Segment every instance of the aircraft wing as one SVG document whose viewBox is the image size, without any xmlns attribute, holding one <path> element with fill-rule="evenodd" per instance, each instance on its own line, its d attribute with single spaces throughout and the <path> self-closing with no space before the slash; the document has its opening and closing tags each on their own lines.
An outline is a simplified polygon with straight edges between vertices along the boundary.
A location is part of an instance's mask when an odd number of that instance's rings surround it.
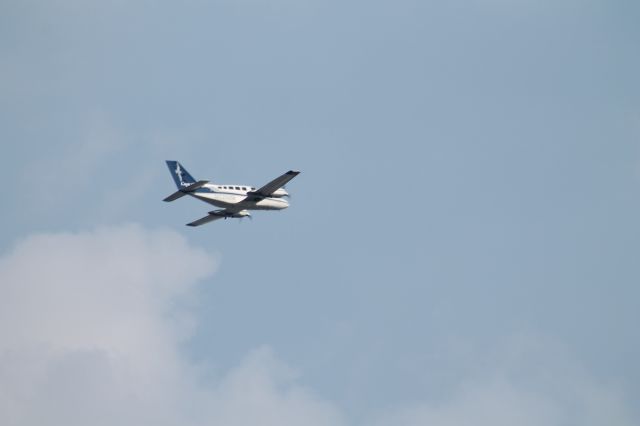
<svg viewBox="0 0 640 426">
<path fill-rule="evenodd" d="M 301 172 L 291 170 L 273 180 L 268 183 L 257 190 L 249 193 L 251 195 L 261 197 L 268 197 L 272 195 L 275 191 L 283 186 L 288 182 L 298 175 Z"/>
<path fill-rule="evenodd" d="M 234 217 L 240 210 L 233 209 L 227 208 L 229 209 L 224 209 L 212 211 L 209 212 L 207 216 L 201 218 L 187 224 L 187 226 L 195 227 L 220 219 L 230 217 Z"/>
<path fill-rule="evenodd" d="M 219 219 L 224 218 L 224 216 L 209 214 L 209 215 L 189 223 L 186 225 L 189 226 L 194 227 L 202 225 Z"/>
</svg>

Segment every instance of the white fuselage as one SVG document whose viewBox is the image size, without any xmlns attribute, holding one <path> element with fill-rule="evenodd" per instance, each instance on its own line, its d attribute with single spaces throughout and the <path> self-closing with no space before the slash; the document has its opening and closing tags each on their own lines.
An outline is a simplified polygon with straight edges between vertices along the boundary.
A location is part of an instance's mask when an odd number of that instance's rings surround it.
<svg viewBox="0 0 640 426">
<path fill-rule="evenodd" d="M 246 194 L 256 189 L 245 185 L 231 185 L 213 184 L 209 183 L 194 192 L 188 194 L 192 196 L 215 206 L 222 208 L 238 207 L 248 210 L 281 210 L 288 207 L 289 203 L 281 197 L 289 195 L 282 187 L 272 194 L 274 196 L 255 200 Z"/>
</svg>

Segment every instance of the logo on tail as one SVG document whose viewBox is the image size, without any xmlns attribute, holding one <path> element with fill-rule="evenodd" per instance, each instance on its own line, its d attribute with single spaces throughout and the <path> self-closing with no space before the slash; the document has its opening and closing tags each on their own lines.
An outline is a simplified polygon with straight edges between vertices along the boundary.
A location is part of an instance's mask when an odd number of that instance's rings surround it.
<svg viewBox="0 0 640 426">
<path fill-rule="evenodd" d="M 184 182 L 183 176 L 183 172 L 181 168 L 179 163 L 176 163 L 176 167 L 175 172 L 178 177 L 180 184 L 180 186 L 185 187 L 189 186 L 189 183 Z"/>
</svg>

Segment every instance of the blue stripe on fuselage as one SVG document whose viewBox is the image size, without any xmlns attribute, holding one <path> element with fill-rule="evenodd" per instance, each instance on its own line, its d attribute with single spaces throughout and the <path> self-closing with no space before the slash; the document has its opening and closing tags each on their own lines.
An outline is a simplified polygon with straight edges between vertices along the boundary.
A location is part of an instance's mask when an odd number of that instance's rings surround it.
<svg viewBox="0 0 640 426">
<path fill-rule="evenodd" d="M 226 195 L 241 196 L 246 197 L 250 195 L 246 193 L 225 192 L 212 190 L 209 188 L 199 188 L 188 193 L 193 194 L 205 194 Z M 287 202 L 277 197 L 262 197 L 254 202 L 258 202 L 265 199 L 273 200 L 279 202 L 283 204 L 287 204 Z M 245 201 L 250 201 L 249 199 Z"/>
</svg>

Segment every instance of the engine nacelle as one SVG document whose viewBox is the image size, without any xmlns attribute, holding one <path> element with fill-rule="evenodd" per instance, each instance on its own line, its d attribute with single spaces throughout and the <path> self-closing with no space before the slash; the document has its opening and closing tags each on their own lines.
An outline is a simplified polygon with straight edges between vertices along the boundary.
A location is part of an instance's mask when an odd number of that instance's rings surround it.
<svg viewBox="0 0 640 426">
<path fill-rule="evenodd" d="M 209 215 L 221 217 L 226 218 L 224 219 L 231 218 L 242 218 L 247 217 L 251 218 L 251 215 L 248 210 L 245 209 L 234 213 L 230 213 L 227 211 L 223 209 L 219 210 L 209 212 Z"/>
<path fill-rule="evenodd" d="M 246 210 L 242 210 L 238 212 L 228 215 L 228 217 L 237 218 L 251 217 L 251 214 Z"/>
<path fill-rule="evenodd" d="M 279 198 L 284 197 L 288 197 L 289 195 L 289 193 L 283 188 L 279 188 L 270 195 L 272 197 Z"/>
</svg>

